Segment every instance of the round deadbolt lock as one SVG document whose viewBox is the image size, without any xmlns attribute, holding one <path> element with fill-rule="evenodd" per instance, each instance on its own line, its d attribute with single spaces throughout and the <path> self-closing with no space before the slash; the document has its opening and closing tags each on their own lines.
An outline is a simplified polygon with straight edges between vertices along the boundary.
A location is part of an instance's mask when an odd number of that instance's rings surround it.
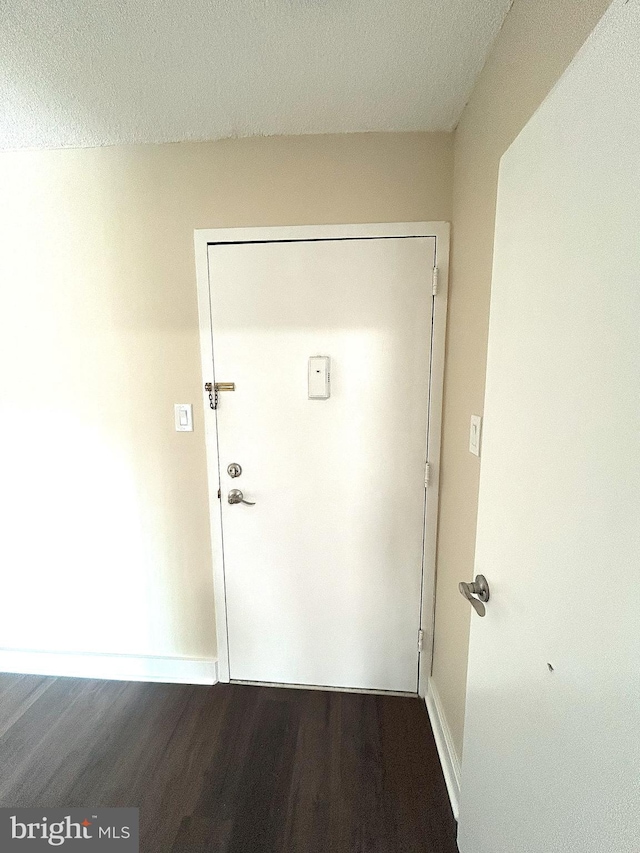
<svg viewBox="0 0 640 853">
<path fill-rule="evenodd" d="M 227 470 L 228 473 L 231 478 L 236 478 L 240 476 L 242 472 L 242 469 L 240 465 L 236 463 L 232 463 L 228 465 Z"/>
</svg>

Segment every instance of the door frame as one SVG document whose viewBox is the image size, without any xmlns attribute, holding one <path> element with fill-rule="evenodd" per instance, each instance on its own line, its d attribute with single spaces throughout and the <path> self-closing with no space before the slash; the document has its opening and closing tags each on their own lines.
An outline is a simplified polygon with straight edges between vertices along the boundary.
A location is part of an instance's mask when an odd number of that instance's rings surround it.
<svg viewBox="0 0 640 853">
<path fill-rule="evenodd" d="M 430 390 L 427 424 L 427 458 L 429 465 L 429 484 L 426 489 L 423 548 L 421 615 L 420 626 L 423 633 L 422 651 L 419 656 L 418 681 L 418 694 L 424 697 L 431 672 L 433 646 L 440 459 L 449 261 L 450 226 L 448 222 L 424 222 L 195 229 L 194 236 L 199 323 L 207 475 L 208 481 L 219 682 L 230 682 L 226 596 L 223 553 L 222 519 L 220 510 L 214 517 L 213 511 L 221 491 L 217 420 L 204 387 L 205 382 L 214 382 L 213 334 L 211 314 L 208 246 L 214 244 L 408 237 L 435 237 L 435 272 L 426 269 L 425 286 L 434 289 L 431 338 Z"/>
</svg>

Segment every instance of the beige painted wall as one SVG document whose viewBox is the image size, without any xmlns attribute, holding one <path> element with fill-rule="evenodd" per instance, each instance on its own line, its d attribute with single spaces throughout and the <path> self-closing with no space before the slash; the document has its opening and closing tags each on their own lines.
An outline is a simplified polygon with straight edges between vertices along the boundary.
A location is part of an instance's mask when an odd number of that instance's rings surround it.
<svg viewBox="0 0 640 853">
<path fill-rule="evenodd" d="M 451 219 L 452 136 L 417 133 L 261 138 L 192 144 L 0 154 L 0 446 L 3 591 L 0 648 L 208 657 L 216 655 L 193 243 L 194 228 L 269 225 Z M 194 402 L 195 433 L 174 432 L 173 403 Z"/>
<path fill-rule="evenodd" d="M 501 156 L 545 97 L 608 6 L 610 0 L 515 0 L 475 87 L 455 134 L 454 157 L 453 232 L 445 388 L 434 659 L 433 677 L 459 757 L 462 751 L 468 643 L 471 608 L 457 592 L 458 581 L 473 577 L 479 460 L 468 452 L 469 421 L 471 413 L 482 413 L 498 167 Z"/>
</svg>

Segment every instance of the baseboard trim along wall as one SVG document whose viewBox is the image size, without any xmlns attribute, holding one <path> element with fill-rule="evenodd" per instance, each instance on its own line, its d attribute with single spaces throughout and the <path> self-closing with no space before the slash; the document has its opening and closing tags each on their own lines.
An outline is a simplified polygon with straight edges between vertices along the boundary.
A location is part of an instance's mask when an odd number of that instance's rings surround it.
<svg viewBox="0 0 640 853">
<path fill-rule="evenodd" d="M 178 683 L 212 685 L 218 682 L 218 667 L 216 659 L 204 659 L 181 657 L 138 656 L 132 655 L 66 652 L 52 652 L 0 649 L 0 672 L 129 681 Z"/>
<path fill-rule="evenodd" d="M 425 700 L 449 796 L 454 815 L 457 821 L 459 812 L 460 781 L 461 775 L 460 761 L 455 750 L 451 733 L 445 717 L 438 691 L 430 677 L 428 684 Z"/>
</svg>

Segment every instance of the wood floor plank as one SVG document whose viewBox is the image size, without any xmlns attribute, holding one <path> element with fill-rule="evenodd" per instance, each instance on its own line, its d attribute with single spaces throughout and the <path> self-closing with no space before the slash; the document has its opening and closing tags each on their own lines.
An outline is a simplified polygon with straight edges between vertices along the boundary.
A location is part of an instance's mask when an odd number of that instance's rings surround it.
<svg viewBox="0 0 640 853">
<path fill-rule="evenodd" d="M 18 674 L 4 674 L 0 682 L 0 704 L 3 710 L 0 728 L 0 737 L 4 736 L 11 727 L 39 697 L 53 683 L 53 679 L 42 676 L 33 676 Z"/>
<path fill-rule="evenodd" d="M 175 853 L 196 853 L 213 850 L 227 853 L 231 843 L 240 800 L 244 768 L 247 762 L 252 738 L 262 706 L 262 698 L 259 690 L 249 702 L 243 688 L 236 685 L 225 685 L 222 690 L 227 693 L 229 700 L 222 725 L 222 733 L 204 776 L 204 782 L 198 799 L 193 803 L 191 813 L 183 820 L 171 851 Z M 251 692 L 257 688 L 248 688 Z"/>
<path fill-rule="evenodd" d="M 10 794 L 13 800 L 12 805 L 22 805 L 23 795 L 26 800 L 41 796 L 47 781 L 53 779 L 60 763 L 72 754 L 76 738 L 86 726 L 86 731 L 95 731 L 96 723 L 94 712 L 100 705 L 99 700 L 87 710 L 87 698 L 91 693 L 86 681 L 72 679 L 53 679 L 47 691 L 28 707 L 0 739 L 0 754 L 2 758 L 2 776 L 0 780 L 0 803 L 4 804 Z M 104 696 L 107 704 L 113 701 L 116 693 L 113 689 L 98 689 L 97 696 Z"/>
<path fill-rule="evenodd" d="M 0 806 L 138 806 L 141 812 L 141 853 L 456 853 L 455 826 L 424 704 L 419 699 L 239 685 L 201 686 L 129 683 L 0 675 Z"/>
<path fill-rule="evenodd" d="M 387 810 L 388 820 L 395 823 L 395 834 L 401 849 L 411 853 L 450 853 L 451 839 L 455 837 L 456 825 L 449 805 L 447 792 L 425 706 L 418 700 L 405 701 L 396 697 L 386 697 L 379 703 L 381 736 L 383 741 L 382 753 L 386 778 Z"/>
<path fill-rule="evenodd" d="M 304 691 L 301 697 L 301 709 L 285 819 L 282 849 L 294 853 L 328 853 L 325 840 L 330 837 L 330 786 L 331 760 L 329 755 L 331 730 L 330 725 L 330 698 L 332 694 L 319 691 Z M 322 760 L 309 760 L 314 756 L 323 756 Z"/>
</svg>

